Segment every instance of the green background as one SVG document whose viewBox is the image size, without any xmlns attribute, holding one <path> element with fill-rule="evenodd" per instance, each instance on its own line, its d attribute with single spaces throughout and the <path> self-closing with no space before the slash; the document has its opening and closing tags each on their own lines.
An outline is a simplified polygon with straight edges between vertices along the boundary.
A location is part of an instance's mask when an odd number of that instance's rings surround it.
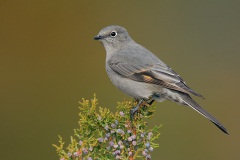
<svg viewBox="0 0 240 160">
<path fill-rule="evenodd" d="M 105 51 L 100 42 L 94 41 L 93 37 L 105 26 L 115 24 L 124 26 L 135 41 L 149 49 L 175 70 L 187 83 L 194 90 L 204 95 L 205 100 L 195 98 L 200 104 L 222 122 L 229 131 L 230 135 L 225 135 L 207 120 L 193 110 L 168 101 L 156 104 L 158 108 L 153 119 L 148 123 L 153 124 L 163 124 L 159 141 L 160 147 L 153 152 L 152 159 L 162 159 L 173 160 L 178 159 L 193 160 L 240 160 L 240 114 L 239 99 L 240 81 L 240 1 L 209 0 L 195 1 L 168 1 L 164 0 L 158 1 L 117 1 L 103 0 L 99 1 L 63 0 L 36 0 L 14 1 L 0 0 L 0 7 L 0 133 L 0 159 L 8 160 L 15 159 L 23 160 L 32 159 L 42 160 L 47 159 L 59 159 L 52 145 L 58 141 L 57 135 L 62 135 L 65 141 L 69 142 L 69 136 L 73 134 L 73 128 L 78 127 L 78 102 L 83 97 L 90 100 L 96 92 L 101 106 L 108 107 L 115 112 L 116 102 L 130 98 L 112 85 L 105 72 Z"/>
</svg>

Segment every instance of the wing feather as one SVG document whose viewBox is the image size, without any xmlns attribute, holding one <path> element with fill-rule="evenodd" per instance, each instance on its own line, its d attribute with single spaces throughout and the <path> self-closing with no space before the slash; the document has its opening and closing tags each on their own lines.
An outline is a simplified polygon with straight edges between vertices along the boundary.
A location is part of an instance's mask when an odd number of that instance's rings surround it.
<svg viewBox="0 0 240 160">
<path fill-rule="evenodd" d="M 180 76 L 169 67 L 159 60 L 159 63 L 158 63 L 151 61 L 147 61 L 151 63 L 145 63 L 143 62 L 147 62 L 142 60 L 136 61 L 137 60 L 131 62 L 127 61 L 126 62 L 126 57 L 124 58 L 118 55 L 117 57 L 109 59 L 107 63 L 111 69 L 119 75 L 133 80 L 136 81 L 154 84 L 159 85 L 166 88 L 179 91 L 185 93 L 190 94 L 190 93 L 196 96 L 204 98 L 203 97 L 203 96 L 189 88 Z M 138 57 L 134 58 L 137 59 Z"/>
</svg>

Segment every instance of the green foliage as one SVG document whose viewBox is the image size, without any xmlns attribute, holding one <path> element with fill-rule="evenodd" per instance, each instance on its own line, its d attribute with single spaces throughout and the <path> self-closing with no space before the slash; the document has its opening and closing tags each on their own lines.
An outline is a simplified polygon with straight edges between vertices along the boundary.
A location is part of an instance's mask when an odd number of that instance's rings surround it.
<svg viewBox="0 0 240 160">
<path fill-rule="evenodd" d="M 111 159 L 134 160 L 137 158 L 147 159 L 151 159 L 150 153 L 154 150 L 153 149 L 158 147 L 158 144 L 154 143 L 155 140 L 159 138 L 160 135 L 159 130 L 160 126 L 155 126 L 151 129 L 148 128 L 146 120 L 152 116 L 155 107 L 151 106 L 143 105 L 131 122 L 130 119 L 130 109 L 137 104 L 135 102 L 129 101 L 118 103 L 117 108 L 117 113 L 112 113 L 108 108 L 97 107 L 98 103 L 95 95 L 91 101 L 83 99 L 80 103 L 81 106 L 79 115 L 80 117 L 79 124 L 79 128 L 74 130 L 74 136 L 71 136 L 71 142 L 65 149 L 63 140 L 59 135 L 59 145 L 52 145 L 55 147 L 58 154 L 61 160 L 94 160 L 92 159 L 106 160 Z"/>
</svg>

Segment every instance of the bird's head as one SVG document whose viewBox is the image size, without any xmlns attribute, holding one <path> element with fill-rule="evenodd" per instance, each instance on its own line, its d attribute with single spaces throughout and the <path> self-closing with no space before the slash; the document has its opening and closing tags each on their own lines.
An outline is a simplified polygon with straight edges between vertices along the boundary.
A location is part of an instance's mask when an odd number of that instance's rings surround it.
<svg viewBox="0 0 240 160">
<path fill-rule="evenodd" d="M 109 49 L 117 50 L 119 49 L 130 42 L 132 40 L 128 33 L 126 29 L 120 26 L 116 25 L 112 25 L 104 28 L 99 32 L 97 36 L 94 37 L 94 40 L 97 40 L 101 41 L 107 51 Z"/>
</svg>

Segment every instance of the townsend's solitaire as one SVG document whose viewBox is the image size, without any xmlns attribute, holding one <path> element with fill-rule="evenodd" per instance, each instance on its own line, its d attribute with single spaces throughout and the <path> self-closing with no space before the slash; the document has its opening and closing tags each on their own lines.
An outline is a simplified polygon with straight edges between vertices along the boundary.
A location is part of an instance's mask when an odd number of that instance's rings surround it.
<svg viewBox="0 0 240 160">
<path fill-rule="evenodd" d="M 225 133 L 228 134 L 226 128 L 216 119 L 199 105 L 191 98 L 189 94 L 192 94 L 199 97 L 203 97 L 203 96 L 189 88 L 180 76 L 164 63 L 156 56 L 151 52 L 142 46 L 136 43 L 129 35 L 127 31 L 123 27 L 115 25 L 111 25 L 106 27 L 102 29 L 94 39 L 96 40 L 100 40 L 104 46 L 106 51 L 106 70 L 109 77 L 114 85 L 121 90 L 127 94 L 134 98 L 139 102 L 137 106 L 130 111 L 134 113 L 138 108 L 143 101 L 147 101 L 151 100 L 152 103 L 155 100 L 160 102 L 166 99 L 176 102 L 180 104 L 185 105 L 190 107 L 208 119 L 213 123 L 220 129 Z"/>
</svg>

